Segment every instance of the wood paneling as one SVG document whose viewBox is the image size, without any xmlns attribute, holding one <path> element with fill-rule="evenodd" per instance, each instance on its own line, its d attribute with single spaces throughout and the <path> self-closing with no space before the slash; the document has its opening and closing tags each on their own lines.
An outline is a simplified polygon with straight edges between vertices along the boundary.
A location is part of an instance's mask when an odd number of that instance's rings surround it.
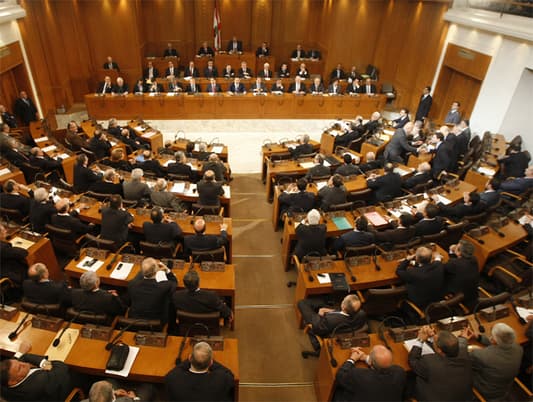
<svg viewBox="0 0 533 402">
<path fill-rule="evenodd" d="M 443 62 L 443 64 L 466 75 L 468 75 L 478 80 L 483 80 L 490 64 L 492 57 L 451 43 L 449 43 L 446 52 Z"/>
<path fill-rule="evenodd" d="M 0 74 L 5 72 L 24 62 L 22 55 L 21 48 L 19 42 L 15 42 L 7 45 L 0 48 Z"/>
</svg>

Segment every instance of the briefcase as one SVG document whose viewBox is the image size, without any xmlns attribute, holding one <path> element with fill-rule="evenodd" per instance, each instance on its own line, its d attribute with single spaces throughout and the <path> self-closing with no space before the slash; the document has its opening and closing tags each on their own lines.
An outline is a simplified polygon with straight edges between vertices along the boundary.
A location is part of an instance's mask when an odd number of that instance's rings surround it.
<svg viewBox="0 0 533 402">
<path fill-rule="evenodd" d="M 125 344 L 116 344 L 112 347 L 110 356 L 106 365 L 107 370 L 119 371 L 123 369 L 129 354 L 129 346 Z"/>
</svg>

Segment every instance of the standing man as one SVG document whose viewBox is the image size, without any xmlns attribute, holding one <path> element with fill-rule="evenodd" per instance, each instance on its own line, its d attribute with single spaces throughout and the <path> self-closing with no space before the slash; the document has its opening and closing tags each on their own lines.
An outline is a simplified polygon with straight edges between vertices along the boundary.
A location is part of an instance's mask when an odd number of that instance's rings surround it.
<svg viewBox="0 0 533 402">
<path fill-rule="evenodd" d="M 384 157 L 386 161 L 390 162 L 405 163 L 404 159 L 404 155 L 406 152 L 417 153 L 417 148 L 410 146 L 406 136 L 410 135 L 413 129 L 414 125 L 412 122 L 408 122 L 403 127 L 396 129 L 394 134 L 390 141 L 387 145 L 384 152 Z"/>
<path fill-rule="evenodd" d="M 415 121 L 421 121 L 425 122 L 427 118 L 432 105 L 432 96 L 430 95 L 431 89 L 430 85 L 423 88 L 423 93 L 421 96 L 416 113 Z"/>
<path fill-rule="evenodd" d="M 37 109 L 33 101 L 30 99 L 25 91 L 21 91 L 20 96 L 15 102 L 14 109 L 15 113 L 20 120 L 24 126 L 28 126 L 30 122 L 38 120 L 38 116 Z"/>
<path fill-rule="evenodd" d="M 459 124 L 461 120 L 461 114 L 459 110 L 460 108 L 460 102 L 456 101 L 455 100 L 452 104 L 450 111 L 446 115 L 444 123 L 447 124 Z"/>
</svg>

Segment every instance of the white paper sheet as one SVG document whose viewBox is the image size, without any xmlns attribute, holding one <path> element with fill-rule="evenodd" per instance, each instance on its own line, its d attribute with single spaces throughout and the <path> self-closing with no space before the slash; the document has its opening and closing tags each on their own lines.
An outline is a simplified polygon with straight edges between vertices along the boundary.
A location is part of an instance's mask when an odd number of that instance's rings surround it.
<svg viewBox="0 0 533 402">
<path fill-rule="evenodd" d="M 517 306 L 516 309 L 516 310 L 520 317 L 522 317 L 525 321 L 528 315 L 533 315 L 533 309 L 529 309 Z"/>
<path fill-rule="evenodd" d="M 103 264 L 105 262 L 98 260 L 91 266 L 89 266 L 83 265 L 93 260 L 93 258 L 88 256 L 85 256 L 76 266 L 76 267 L 84 270 L 96 272 Z"/>
<path fill-rule="evenodd" d="M 438 202 L 440 202 L 445 205 L 447 205 L 451 203 L 451 200 L 439 194 L 437 195 L 438 199 Z"/>
<path fill-rule="evenodd" d="M 185 189 L 185 182 L 175 182 L 170 190 L 170 192 L 177 193 L 184 193 Z"/>
<path fill-rule="evenodd" d="M 4 168 L 0 170 L 0 176 L 7 175 L 5 174 L 10 174 L 11 172 L 12 171 L 8 168 Z"/>
<path fill-rule="evenodd" d="M 310 161 L 311 162 L 304 162 L 300 163 L 300 166 L 305 169 L 309 169 L 313 167 L 314 166 L 314 162 Z"/>
<path fill-rule="evenodd" d="M 51 152 L 57 149 L 56 145 L 52 145 L 42 148 L 42 151 L 46 153 L 49 152 Z"/>
<path fill-rule="evenodd" d="M 319 283 L 322 284 L 326 284 L 331 283 L 331 279 L 328 273 L 320 273 L 322 274 L 317 274 L 317 278 Z"/>
<path fill-rule="evenodd" d="M 47 136 L 43 136 L 45 137 L 41 137 L 33 140 L 37 143 L 44 142 L 48 140 L 48 137 Z"/>
<path fill-rule="evenodd" d="M 404 347 L 408 350 L 406 351 L 410 351 L 414 345 L 418 343 L 417 339 L 412 339 L 410 340 L 404 341 Z M 433 354 L 435 353 L 433 349 L 426 343 L 424 343 L 422 347 L 422 355 Z"/>
<path fill-rule="evenodd" d="M 124 280 L 128 277 L 134 265 L 135 264 L 131 263 L 119 262 L 114 268 L 111 274 L 110 273 L 110 277 L 115 279 Z"/>
<path fill-rule="evenodd" d="M 107 370 L 104 372 L 107 374 L 112 374 L 124 377 L 128 376 L 130 372 L 137 355 L 139 352 L 140 348 L 138 347 L 133 346 L 129 346 L 129 353 L 123 369 L 119 371 Z"/>
<path fill-rule="evenodd" d="M 213 146 L 211 152 L 219 154 L 222 153 L 223 149 L 223 146 Z"/>
</svg>

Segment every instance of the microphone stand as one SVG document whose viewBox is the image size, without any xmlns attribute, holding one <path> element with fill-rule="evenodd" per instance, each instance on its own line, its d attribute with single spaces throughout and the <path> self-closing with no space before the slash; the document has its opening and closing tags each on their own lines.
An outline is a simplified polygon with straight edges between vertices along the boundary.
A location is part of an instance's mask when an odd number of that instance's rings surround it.
<svg viewBox="0 0 533 402">
<path fill-rule="evenodd" d="M 18 332 L 20 329 L 24 324 L 29 317 L 31 313 L 27 313 L 24 318 L 23 318 L 19 324 L 15 329 L 15 330 L 11 332 L 8 336 L 9 340 L 13 341 L 14 340 L 17 338 L 18 334 Z"/>
<path fill-rule="evenodd" d="M 187 339 L 189 336 L 191 330 L 195 327 L 200 327 L 205 329 L 207 334 L 208 339 L 209 337 L 209 330 L 207 326 L 203 324 L 199 323 L 195 323 L 189 327 L 186 332 L 183 338 L 179 348 L 178 355 L 176 359 L 176 364 L 180 364 L 182 362 L 182 358 L 181 358 Z"/>
</svg>

